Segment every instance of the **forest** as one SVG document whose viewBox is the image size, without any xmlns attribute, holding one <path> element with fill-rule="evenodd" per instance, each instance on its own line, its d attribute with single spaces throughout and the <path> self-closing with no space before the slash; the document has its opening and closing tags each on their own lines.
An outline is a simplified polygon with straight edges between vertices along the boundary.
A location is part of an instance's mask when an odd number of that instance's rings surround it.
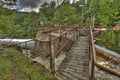
<svg viewBox="0 0 120 80">
<path fill-rule="evenodd" d="M 30 38 L 34 38 L 36 34 L 37 29 L 40 27 L 54 27 L 54 24 L 60 23 L 63 26 L 72 26 L 77 25 L 84 28 L 88 28 L 89 26 L 90 21 L 90 17 L 94 15 L 95 17 L 95 27 L 103 27 L 109 29 L 109 31 L 107 31 L 102 34 L 98 37 L 101 40 L 96 43 L 115 51 L 119 53 L 120 52 L 119 47 L 120 49 L 120 31 L 112 31 L 111 29 L 117 25 L 120 25 L 120 9 L 119 4 L 120 6 L 120 1 L 118 0 L 88 0 L 87 4 L 86 2 L 85 4 L 84 0 L 77 1 L 76 3 L 71 4 L 66 0 L 60 6 L 59 4 L 56 8 L 56 3 L 53 1 L 49 3 L 46 3 L 46 2 L 43 4 L 42 5 L 39 12 L 38 13 L 34 12 L 20 12 L 16 10 L 10 10 L 2 7 L 2 5 L 0 5 L 0 38 L 6 38 L 4 37 L 15 38 L 23 38 L 25 39 Z"/>
</svg>

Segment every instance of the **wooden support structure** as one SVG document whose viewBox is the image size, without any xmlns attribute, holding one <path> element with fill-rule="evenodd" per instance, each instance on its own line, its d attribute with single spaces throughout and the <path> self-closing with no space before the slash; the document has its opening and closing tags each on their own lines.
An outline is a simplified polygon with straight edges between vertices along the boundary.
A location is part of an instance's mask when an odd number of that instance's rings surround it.
<svg viewBox="0 0 120 80">
<path fill-rule="evenodd" d="M 49 41 L 50 46 L 50 50 L 51 54 L 50 55 L 50 64 L 51 72 L 54 76 L 55 72 L 55 56 L 54 47 L 51 41 Z"/>
<path fill-rule="evenodd" d="M 73 34 L 73 36 L 72 36 L 74 42 L 77 38 L 77 32 L 76 32 L 78 28 L 76 28 L 78 27 L 74 28 L 64 32 L 64 33 L 61 32 L 61 28 L 60 31 L 60 36 L 58 36 L 52 39 L 51 34 L 49 36 L 49 40 L 50 54 L 50 64 L 51 72 L 54 76 L 56 67 L 55 65 L 56 63 L 55 62 L 55 58 L 58 57 L 59 53 L 62 51 L 64 50 L 62 49 L 65 49 L 67 45 L 67 49 L 68 49 L 73 45 L 71 44 L 70 43 L 70 42 L 72 39 L 67 41 L 66 40 L 68 39 L 67 36 L 68 38 L 67 34 L 70 35 L 67 33 L 72 32 Z M 57 39 L 60 41 L 58 45 L 59 46 L 61 47 L 59 48 L 58 48 L 57 52 L 55 52 L 56 50 L 55 51 L 54 41 L 58 40 Z M 61 41 L 64 41 L 61 39 L 65 39 L 64 43 Z M 62 43 L 62 46 L 61 44 Z"/>
<path fill-rule="evenodd" d="M 91 73 L 90 80 L 94 80 L 94 76 L 95 66 L 96 56 L 94 44 L 93 37 L 92 29 L 95 27 L 93 27 L 94 25 L 94 17 L 92 15 L 90 25 L 89 31 L 90 29 L 90 53 L 91 57 L 90 55 L 91 59 L 90 57 L 91 61 L 91 64 L 90 62 L 91 66 L 91 72 L 90 70 Z"/>
<path fill-rule="evenodd" d="M 89 32 L 90 36 L 89 34 L 90 40 L 90 62 L 91 66 L 89 67 L 91 67 L 90 74 L 91 72 L 90 79 L 90 80 L 94 80 L 94 77 L 95 73 L 94 75 L 95 71 L 94 73 L 95 69 L 95 66 L 102 69 L 103 70 L 110 73 L 120 77 L 120 73 L 115 71 L 114 70 L 101 65 L 97 63 L 96 58 L 96 53 L 93 39 L 93 33 L 92 32 L 94 31 L 92 31 L 94 27 L 94 18 L 92 15 L 90 25 L 89 31 L 90 29 L 90 34 Z"/>
</svg>

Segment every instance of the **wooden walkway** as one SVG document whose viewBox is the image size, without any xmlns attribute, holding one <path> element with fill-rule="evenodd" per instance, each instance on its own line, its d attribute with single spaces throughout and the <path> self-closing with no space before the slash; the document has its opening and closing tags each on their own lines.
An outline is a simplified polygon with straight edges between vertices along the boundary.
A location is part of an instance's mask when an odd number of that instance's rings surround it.
<svg viewBox="0 0 120 80">
<path fill-rule="evenodd" d="M 89 80 L 89 46 L 88 37 L 84 36 L 79 36 L 79 37 L 75 43 L 72 47 L 70 51 L 66 54 L 66 57 L 63 61 L 63 62 L 59 68 L 57 72 L 56 70 L 56 75 L 58 79 L 59 80 Z"/>
</svg>

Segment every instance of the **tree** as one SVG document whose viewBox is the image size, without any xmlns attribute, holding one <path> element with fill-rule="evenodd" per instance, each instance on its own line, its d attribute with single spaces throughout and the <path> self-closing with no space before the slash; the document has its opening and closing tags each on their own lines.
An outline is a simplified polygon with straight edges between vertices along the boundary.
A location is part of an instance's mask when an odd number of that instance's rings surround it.
<svg viewBox="0 0 120 80">
<path fill-rule="evenodd" d="M 115 26 L 120 19 L 120 12 L 119 14 L 120 9 L 118 8 L 120 4 L 120 1 L 118 0 L 89 0 L 86 7 L 87 7 L 84 12 L 84 13 L 86 16 L 91 15 L 95 15 L 96 19 L 96 23 L 95 23 L 97 27 L 98 25 L 101 26 L 106 27 Z"/>
<path fill-rule="evenodd" d="M 118 31 L 108 30 L 110 31 L 106 31 L 97 37 L 101 40 L 97 41 L 97 44 L 101 45 L 111 50 L 115 51 L 119 53 L 120 51 L 119 47 L 120 49 L 120 34 L 119 36 L 120 32 L 119 31 L 117 32 Z"/>
<path fill-rule="evenodd" d="M 13 37 L 14 34 L 15 36 L 16 29 L 16 25 L 14 25 L 14 16 L 0 16 L 0 29 L 1 33 L 9 35 L 7 36 L 9 37 Z"/>
<path fill-rule="evenodd" d="M 76 8 L 68 4 L 63 4 L 57 8 L 55 12 L 54 17 L 53 19 L 54 23 L 58 22 L 64 25 L 73 24 L 74 24 L 78 23 L 77 12 Z"/>
<path fill-rule="evenodd" d="M 44 25 L 48 25 L 46 26 L 51 25 L 53 24 L 51 21 L 54 16 L 55 8 L 56 4 L 53 0 L 52 2 L 48 3 L 45 2 L 42 6 L 41 4 L 40 13 L 42 14 Z"/>
</svg>

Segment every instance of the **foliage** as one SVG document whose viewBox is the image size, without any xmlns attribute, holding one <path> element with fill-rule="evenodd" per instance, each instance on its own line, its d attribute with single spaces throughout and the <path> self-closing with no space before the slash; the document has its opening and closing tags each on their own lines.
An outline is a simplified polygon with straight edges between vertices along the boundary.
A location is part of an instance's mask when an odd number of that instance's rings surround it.
<svg viewBox="0 0 120 80">
<path fill-rule="evenodd" d="M 95 27 L 104 27 L 108 29 L 108 30 L 115 26 L 115 25 L 120 24 L 120 7 L 119 9 L 120 1 L 118 0 L 88 0 L 88 3 L 84 5 L 84 19 L 85 17 L 84 21 L 85 20 L 84 22 L 86 26 L 89 26 L 90 16 L 94 15 L 95 17 Z M 117 32 L 110 30 L 111 31 L 107 31 L 103 33 L 103 34 L 98 37 L 99 39 L 100 37 L 100 41 L 96 42 L 99 44 L 106 47 L 106 48 L 110 49 L 119 53 L 120 52 L 119 48 L 120 50 L 120 45 L 119 41 L 120 39 L 119 35 L 120 37 L 119 33 L 120 35 L 119 31 Z"/>
<path fill-rule="evenodd" d="M 46 3 L 42 4 L 40 10 L 44 17 L 40 19 L 43 19 L 40 21 L 42 21 L 44 26 L 48 26 L 47 25 L 51 26 L 53 24 L 52 21 L 51 21 L 54 16 L 55 8 L 56 5 L 54 1 L 50 2 L 49 4 L 45 2 Z"/>
<path fill-rule="evenodd" d="M 12 37 L 13 36 L 14 36 L 16 30 L 16 26 L 18 25 L 14 25 L 14 16 L 0 16 L 0 20 L 1 18 L 0 23 L 0 32 L 6 34 L 7 34 Z M 1 31 L 1 29 L 2 29 L 2 30 Z M 13 35 L 12 36 L 12 34 L 13 34 Z"/>
<path fill-rule="evenodd" d="M 115 31 L 109 30 L 111 31 L 106 31 L 97 37 L 101 40 L 97 41 L 97 44 L 101 45 L 111 50 L 115 51 L 119 53 L 120 51 L 120 34 L 119 36 L 120 32 L 119 31 Z"/>
<path fill-rule="evenodd" d="M 55 9 L 55 2 L 51 2 L 50 4 L 46 4 L 46 3 L 42 5 L 41 12 L 37 13 L 33 12 L 29 13 L 22 13 L 17 11 L 5 9 L 4 7 L 3 9 L 1 5 L 0 7 L 0 33 L 3 34 L 4 34 L 8 37 L 17 38 L 34 38 L 36 34 L 37 29 L 41 26 L 46 26 L 51 25 L 51 20 L 53 17 Z M 43 24 L 40 23 L 43 22 Z"/>
<path fill-rule="evenodd" d="M 118 0 L 88 0 L 90 1 L 86 4 L 86 8 L 84 12 L 84 13 L 87 17 L 86 18 L 89 16 L 95 15 L 96 20 L 95 24 L 96 26 L 111 27 L 112 26 L 113 27 L 117 24 L 120 19 L 120 15 L 119 10 L 120 12 L 119 4 L 120 6 L 120 1 Z"/>
<path fill-rule="evenodd" d="M 58 23 L 56 22 L 58 22 L 62 24 L 63 25 L 69 25 L 73 24 L 78 23 L 77 13 L 76 12 L 76 8 L 68 4 L 63 4 L 57 8 L 54 15 L 54 20 L 53 18 L 54 22 Z"/>
<path fill-rule="evenodd" d="M 7 35 L 5 36 L 16 38 L 32 38 L 34 37 L 36 33 L 36 29 L 38 28 L 39 24 L 39 14 L 38 14 L 34 12 L 30 13 L 31 14 L 27 13 L 19 13 L 15 11 L 11 12 L 13 13 L 8 15 L 7 13 L 8 11 L 8 13 L 12 11 L 8 10 L 7 10 L 6 14 L 4 14 L 4 10 L 5 10 L 7 9 L 0 8 L 1 12 L 2 12 L 0 16 L 0 33 L 5 34 Z"/>
<path fill-rule="evenodd" d="M 61 5 L 57 8 L 56 9 L 56 5 L 54 1 L 50 2 L 52 3 L 45 3 L 41 6 L 40 11 L 41 12 L 35 13 L 36 12 L 27 13 L 23 13 L 13 10 L 9 10 L 1 7 L 3 6 L 0 6 L 0 33 L 1 33 L 0 35 L 3 34 L 8 37 L 17 38 L 34 38 L 36 34 L 37 29 L 40 27 L 48 26 L 52 26 L 56 23 L 60 22 L 63 25 L 71 24 L 70 25 L 74 24 L 78 24 L 79 22 L 79 18 L 77 13 L 77 9 L 73 6 L 66 2 Z M 58 15 L 59 14 L 61 15 Z"/>
</svg>

